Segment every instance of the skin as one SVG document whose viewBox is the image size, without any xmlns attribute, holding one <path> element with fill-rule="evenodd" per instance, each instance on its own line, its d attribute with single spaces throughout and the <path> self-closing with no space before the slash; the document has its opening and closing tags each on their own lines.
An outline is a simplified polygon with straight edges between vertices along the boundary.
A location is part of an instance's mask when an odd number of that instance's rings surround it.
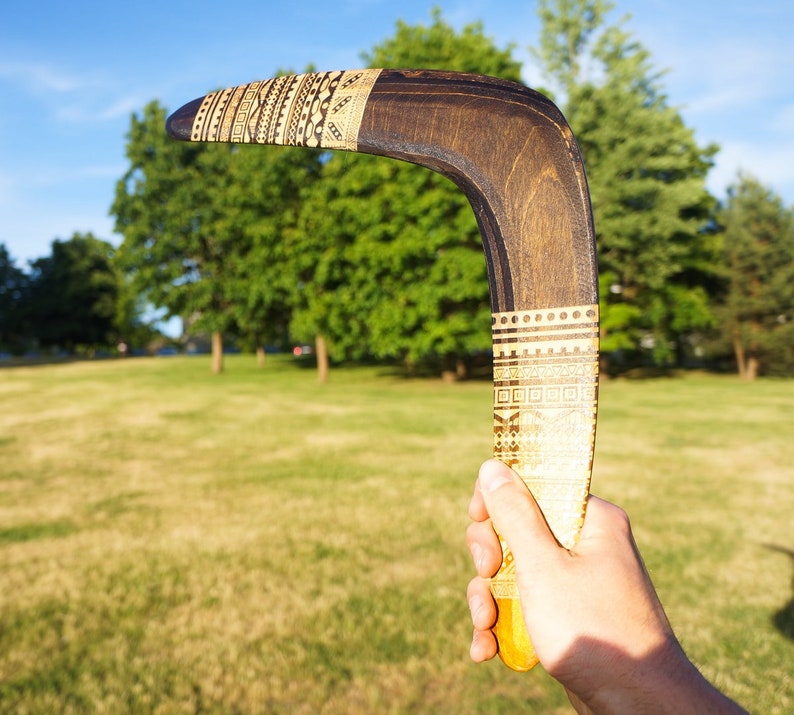
<svg viewBox="0 0 794 715">
<path fill-rule="evenodd" d="M 730 714 L 747 712 L 716 690 L 687 658 L 671 627 L 636 546 L 627 514 L 621 508 L 591 495 L 579 541 L 571 552 L 561 547 L 554 538 L 532 496 L 520 478 L 500 461 L 488 460 L 480 470 L 469 508 L 471 522 L 466 535 L 477 573 L 470 583 L 467 594 L 474 630 L 470 653 L 476 663 L 495 657 L 498 649 L 491 629 L 496 619 L 495 603 L 490 593 L 489 580 L 501 566 L 502 552 L 495 530 L 500 533 L 514 554 L 523 615 L 538 657 L 545 670 L 563 685 L 577 713 L 618 714 Z"/>
</svg>

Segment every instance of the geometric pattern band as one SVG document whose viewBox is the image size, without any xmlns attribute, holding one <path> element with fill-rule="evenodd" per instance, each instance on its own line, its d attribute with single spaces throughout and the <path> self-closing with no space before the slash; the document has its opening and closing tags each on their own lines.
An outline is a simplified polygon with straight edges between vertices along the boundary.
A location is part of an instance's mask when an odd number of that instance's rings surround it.
<svg viewBox="0 0 794 715">
<path fill-rule="evenodd" d="M 194 119 L 190 140 L 199 141 L 274 144 L 355 151 L 363 112 L 371 90 L 381 71 L 376 69 L 299 74 L 259 81 L 207 94 Z"/>
<path fill-rule="evenodd" d="M 599 354 L 599 317 L 597 304 L 558 308 L 497 313 L 493 315 L 494 456 L 512 467 L 523 479 L 533 494 L 557 540 L 568 549 L 575 544 L 583 521 L 592 468 L 597 406 Z M 490 584 L 494 595 L 501 598 L 517 598 L 512 554 L 505 550 L 503 567 Z"/>
</svg>

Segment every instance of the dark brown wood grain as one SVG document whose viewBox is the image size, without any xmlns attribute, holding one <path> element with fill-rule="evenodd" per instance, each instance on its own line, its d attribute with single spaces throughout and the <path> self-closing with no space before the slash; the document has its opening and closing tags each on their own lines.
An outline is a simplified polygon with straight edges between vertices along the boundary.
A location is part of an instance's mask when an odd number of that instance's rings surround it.
<svg viewBox="0 0 794 715">
<path fill-rule="evenodd" d="M 358 137 L 358 151 L 403 159 L 431 168 L 453 180 L 467 195 L 479 224 L 488 263 L 493 312 L 598 303 L 595 242 L 588 187 L 579 150 L 569 126 L 555 105 L 541 94 L 511 82 L 458 73 L 384 70 L 370 93 Z"/>
</svg>

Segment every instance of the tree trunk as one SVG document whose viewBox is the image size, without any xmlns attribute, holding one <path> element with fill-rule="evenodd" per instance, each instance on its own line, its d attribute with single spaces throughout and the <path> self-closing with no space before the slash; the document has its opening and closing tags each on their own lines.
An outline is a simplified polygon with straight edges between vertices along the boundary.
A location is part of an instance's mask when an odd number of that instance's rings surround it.
<svg viewBox="0 0 794 715">
<path fill-rule="evenodd" d="M 317 333 L 315 340 L 315 347 L 318 375 L 318 381 L 323 384 L 327 382 L 328 376 L 329 365 L 326 341 L 323 335 Z"/>
<path fill-rule="evenodd" d="M 747 368 L 744 347 L 738 330 L 735 330 L 733 337 L 733 347 L 739 375 L 742 378 L 746 378 Z"/>
<path fill-rule="evenodd" d="M 257 344 L 256 350 L 256 354 L 257 366 L 261 368 L 265 366 L 265 351 L 263 346 Z"/>
<path fill-rule="evenodd" d="M 464 358 L 461 356 L 450 354 L 445 356 L 442 369 L 441 377 L 443 382 L 455 382 L 465 380 L 468 376 L 468 366 Z"/>
<path fill-rule="evenodd" d="M 456 364 L 456 375 L 458 380 L 467 380 L 469 372 L 468 365 L 465 359 L 461 356 L 458 356 Z"/>
<path fill-rule="evenodd" d="M 746 368 L 746 372 L 744 376 L 746 380 L 751 381 L 755 380 L 758 375 L 759 365 L 759 361 L 757 357 L 751 356 L 747 361 Z"/>
<path fill-rule="evenodd" d="M 213 331 L 212 336 L 212 373 L 216 375 L 222 373 L 224 368 L 223 359 L 223 339 L 221 331 Z"/>
<path fill-rule="evenodd" d="M 749 352 L 750 356 L 747 360 L 747 368 L 746 379 L 750 381 L 755 380 L 758 375 L 760 363 L 759 357 L 760 351 L 759 341 L 758 337 L 761 333 L 761 329 L 760 320 L 755 316 L 751 323 L 751 340 Z"/>
</svg>

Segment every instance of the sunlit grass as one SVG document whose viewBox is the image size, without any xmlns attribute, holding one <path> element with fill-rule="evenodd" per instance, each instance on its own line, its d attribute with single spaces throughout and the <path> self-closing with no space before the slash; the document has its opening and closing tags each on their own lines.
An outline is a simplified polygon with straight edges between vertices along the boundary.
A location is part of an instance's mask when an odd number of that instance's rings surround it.
<svg viewBox="0 0 794 715">
<path fill-rule="evenodd" d="M 516 675 L 497 663 L 479 666 L 468 663 L 469 623 L 464 590 L 472 571 L 463 541 L 466 506 L 478 465 L 490 453 L 490 384 L 458 384 L 406 379 L 372 368 L 340 370 L 321 388 L 312 371 L 278 359 L 259 371 L 250 357 L 229 358 L 225 375 L 214 378 L 202 358 L 151 359 L 0 369 L 0 712 L 496 713 L 569 711 L 566 698 L 542 671 Z M 687 650 L 711 678 L 758 713 L 788 713 L 794 706 L 794 644 L 778 625 L 791 617 L 794 483 L 794 382 L 742 383 L 731 378 L 692 376 L 681 379 L 606 382 L 602 394 L 593 490 L 629 509 L 641 548 Z"/>
</svg>

